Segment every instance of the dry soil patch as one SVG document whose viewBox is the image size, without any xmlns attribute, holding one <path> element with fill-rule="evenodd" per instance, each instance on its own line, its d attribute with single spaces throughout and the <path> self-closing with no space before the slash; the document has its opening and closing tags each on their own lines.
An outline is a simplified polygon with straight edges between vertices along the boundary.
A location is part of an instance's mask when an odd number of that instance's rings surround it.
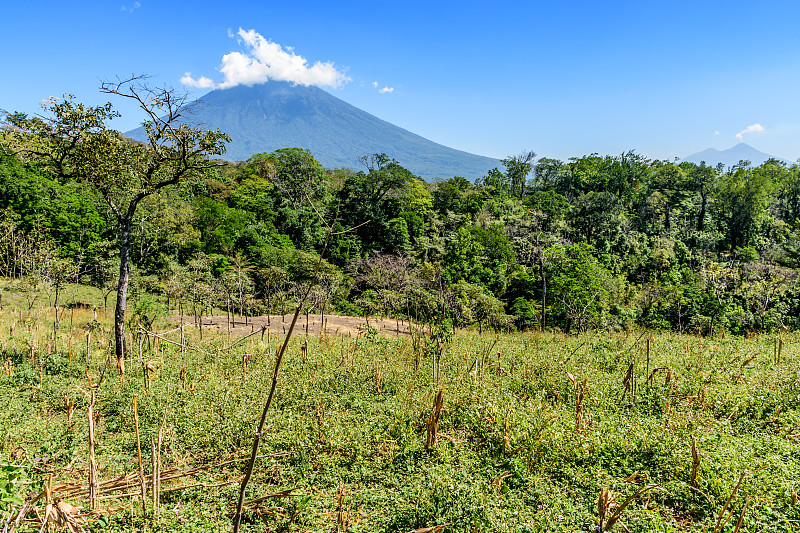
<svg viewBox="0 0 800 533">
<path fill-rule="evenodd" d="M 409 324 L 405 321 L 396 321 L 392 319 L 380 319 L 370 318 L 368 321 L 362 317 L 355 317 L 324 314 L 324 324 L 322 315 L 311 314 L 307 317 L 301 314 L 295 327 L 294 334 L 301 334 L 318 335 L 323 331 L 329 335 L 335 335 L 356 336 L 365 332 L 367 324 L 372 327 L 377 328 L 379 334 L 386 336 L 409 335 Z M 243 318 L 239 316 L 229 318 L 224 315 L 210 316 L 202 316 L 202 327 L 226 333 L 230 327 L 231 335 L 238 336 L 259 330 L 263 327 L 273 335 L 282 335 L 288 332 L 293 314 L 284 315 L 268 315 Z M 167 318 L 171 323 L 178 324 L 182 322 L 188 325 L 195 326 L 194 316 L 174 316 Z"/>
</svg>

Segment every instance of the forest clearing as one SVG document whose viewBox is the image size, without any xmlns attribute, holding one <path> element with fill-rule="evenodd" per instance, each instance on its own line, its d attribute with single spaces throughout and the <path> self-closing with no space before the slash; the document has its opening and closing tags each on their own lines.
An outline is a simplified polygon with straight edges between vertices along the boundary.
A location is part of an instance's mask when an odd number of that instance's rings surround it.
<svg viewBox="0 0 800 533">
<path fill-rule="evenodd" d="M 370 317 L 358 317 L 335 315 L 308 314 L 300 316 L 298 320 L 298 332 L 302 334 L 316 335 L 323 334 L 336 336 L 341 335 L 352 337 L 368 331 L 368 327 L 374 327 L 381 335 L 401 335 L 408 336 L 410 332 L 410 326 L 406 320 Z M 289 314 L 243 317 L 222 315 L 204 316 L 202 320 L 203 328 L 210 327 L 216 332 L 226 333 L 230 331 L 232 335 L 242 335 L 264 329 L 264 335 L 284 335 L 288 329 L 293 315 Z M 176 325 L 195 326 L 194 317 L 185 315 L 179 315 L 166 318 L 170 323 Z"/>
<path fill-rule="evenodd" d="M 576 335 L 540 331 L 501 333 L 416 327 L 410 335 L 380 334 L 374 319 L 358 333 L 304 335 L 302 315 L 285 356 L 244 506 L 242 531 L 678 531 L 797 531 L 800 520 L 800 382 L 797 334 L 701 337 L 643 331 L 598 331 Z M 150 335 L 129 327 L 129 357 L 121 365 L 113 358 L 113 315 L 84 308 L 64 309 L 57 323 L 51 306 L 8 305 L 26 301 L 7 284 L 0 319 L 0 344 L 4 369 L 0 376 L 0 452 L 4 481 L 0 486 L 0 514 L 4 531 L 39 531 L 44 524 L 72 531 L 229 531 L 258 418 L 274 375 L 275 354 L 284 334 L 260 335 L 260 322 L 238 323 L 228 336 L 224 313 L 202 336 L 187 317 L 182 333 L 174 318 L 155 320 Z"/>
</svg>

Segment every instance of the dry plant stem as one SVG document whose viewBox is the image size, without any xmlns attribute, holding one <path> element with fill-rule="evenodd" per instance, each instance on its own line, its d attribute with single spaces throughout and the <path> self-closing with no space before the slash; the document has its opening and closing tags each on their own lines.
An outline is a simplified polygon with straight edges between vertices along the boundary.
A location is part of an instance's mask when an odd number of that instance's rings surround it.
<svg viewBox="0 0 800 533">
<path fill-rule="evenodd" d="M 98 488 L 97 471 L 95 459 L 94 440 L 95 440 L 94 427 L 94 416 L 95 394 L 92 390 L 88 410 L 89 451 L 89 490 L 90 506 L 93 511 L 98 508 L 97 492 Z"/>
<path fill-rule="evenodd" d="M 720 511 L 719 517 L 714 529 L 714 533 L 719 533 L 727 521 L 726 512 L 732 500 L 735 496 L 744 479 L 749 473 L 748 471 L 744 471 L 740 476 L 739 480 Z M 723 517 L 726 520 L 723 523 Z M 731 514 L 733 512 L 731 509 Z"/>
<path fill-rule="evenodd" d="M 435 526 L 416 529 L 408 533 L 442 533 L 448 525 L 451 525 L 448 523 L 444 524 Z"/>
<path fill-rule="evenodd" d="M 229 350 L 248 338 L 254 335 L 261 333 L 263 334 L 263 331 L 266 330 L 267 326 L 266 325 L 262 325 L 262 327 L 258 330 L 253 331 L 250 333 L 242 337 L 231 344 L 229 342 L 229 346 L 228 348 Z"/>
<path fill-rule="evenodd" d="M 330 226 L 311 281 L 306 289 L 295 310 L 289 330 L 277 355 L 274 370 L 270 391 L 262 413 L 258 427 L 254 437 L 250 458 L 244 478 L 241 485 L 234 522 L 233 532 L 238 533 L 241 525 L 242 511 L 245 501 L 245 492 L 253 471 L 261 436 L 263 435 L 267 415 L 276 391 L 281 363 L 289 343 L 301 311 L 318 277 L 324 255 L 332 233 Z"/>
<path fill-rule="evenodd" d="M 697 446 L 695 437 L 692 435 L 692 462 L 691 485 L 693 488 L 697 488 L 697 476 L 698 468 L 700 464 L 700 458 L 699 451 Z"/>
<path fill-rule="evenodd" d="M 146 512 L 146 488 L 142 457 L 139 424 L 137 401 L 137 396 L 134 394 L 134 415 L 136 436 L 139 472 L 139 481 L 141 489 L 141 497 L 142 511 Z"/>
<path fill-rule="evenodd" d="M 214 488 L 226 486 L 236 483 L 239 480 L 232 480 L 234 481 L 229 481 L 217 483 L 198 483 L 176 487 L 171 487 L 167 489 L 162 489 L 160 493 L 173 492 L 180 491 L 198 487 L 209 488 Z"/>
<path fill-rule="evenodd" d="M 161 475 L 157 470 L 156 448 L 155 441 L 151 434 L 151 459 L 152 469 L 151 484 L 152 506 L 155 513 L 157 510 L 157 493 L 156 489 L 157 483 L 156 479 Z"/>
<path fill-rule="evenodd" d="M 746 500 L 736 524 L 733 533 L 738 533 L 743 523 L 744 517 L 748 506 L 749 504 L 750 498 L 749 496 Z"/>
<path fill-rule="evenodd" d="M 158 429 L 156 455 L 156 462 L 158 475 L 154 475 L 154 484 L 156 492 L 155 496 L 156 500 L 155 510 L 158 514 L 160 510 L 161 475 L 162 466 L 161 457 L 161 451 L 163 439 L 163 430 L 166 423 L 167 411 L 169 400 L 169 387 L 167 387 L 166 397 L 163 417 Z"/>
<path fill-rule="evenodd" d="M 441 387 L 434 398 L 433 408 L 426 425 L 426 448 L 431 448 L 436 445 L 440 415 L 443 403 L 443 390 Z"/>
<path fill-rule="evenodd" d="M 624 501 L 617 509 L 613 515 L 609 518 L 607 523 L 602 528 L 603 531 L 610 531 L 619 519 L 626 508 L 638 497 L 645 492 L 659 486 L 659 484 L 653 484 L 642 487 Z"/>
<path fill-rule="evenodd" d="M 290 497 L 294 496 L 293 491 L 297 490 L 297 487 L 293 487 L 295 488 L 285 489 L 285 490 L 263 496 L 246 502 L 245 506 L 249 507 L 256 504 L 269 499 L 281 498 Z"/>
<path fill-rule="evenodd" d="M 599 526 L 601 530 L 605 530 L 604 526 L 605 520 L 606 515 L 609 509 L 610 493 L 609 488 L 603 488 L 600 493 L 598 497 L 598 510 Z"/>
<path fill-rule="evenodd" d="M 341 484 L 338 491 L 337 523 L 337 532 L 345 532 L 348 525 L 348 519 L 347 512 L 344 508 L 343 502 L 344 498 L 344 488 Z"/>
<path fill-rule="evenodd" d="M 579 386 L 576 382 L 575 391 L 575 416 L 576 420 L 574 429 L 579 432 L 585 429 L 583 417 L 583 402 L 585 398 L 588 379 L 586 376 Z"/>
<path fill-rule="evenodd" d="M 508 425 L 508 421 L 507 419 L 504 421 L 503 430 L 502 455 L 507 455 L 509 450 L 509 446 L 510 442 L 509 443 Z"/>
<path fill-rule="evenodd" d="M 158 334 L 145 330 L 145 334 L 151 337 L 156 338 L 164 342 L 175 345 L 181 347 L 182 353 L 186 348 L 203 353 L 207 353 L 199 349 L 191 346 L 186 346 L 185 344 L 173 341 L 165 338 Z"/>
<path fill-rule="evenodd" d="M 13 514 L 9 516 L 2 530 L 2 533 L 13 533 L 14 531 L 25 518 L 29 512 L 33 509 L 33 502 L 26 502 L 22 507 L 16 517 L 12 521 Z"/>
</svg>

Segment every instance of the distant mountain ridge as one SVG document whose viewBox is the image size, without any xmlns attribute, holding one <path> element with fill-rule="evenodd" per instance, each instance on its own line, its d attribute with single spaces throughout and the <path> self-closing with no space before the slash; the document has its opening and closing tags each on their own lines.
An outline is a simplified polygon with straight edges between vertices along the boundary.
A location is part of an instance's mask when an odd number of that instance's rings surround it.
<svg viewBox="0 0 800 533">
<path fill-rule="evenodd" d="M 285 82 L 270 81 L 264 84 L 213 90 L 197 100 L 188 121 L 209 129 L 219 129 L 233 137 L 224 157 L 230 160 L 245 160 L 257 153 L 270 152 L 280 148 L 297 147 L 309 149 L 321 164 L 329 168 L 359 168 L 358 157 L 374 153 L 385 153 L 415 174 L 427 180 L 462 176 L 472 181 L 483 176 L 491 169 L 500 165 L 499 160 L 470 153 L 443 146 L 376 117 L 353 106 L 317 87 L 295 85 Z M 145 134 L 141 127 L 126 133 L 129 138 L 144 140 Z"/>
<path fill-rule="evenodd" d="M 772 158 L 786 163 L 791 166 L 793 163 L 784 159 L 772 156 L 754 148 L 745 143 L 740 143 L 730 148 L 722 151 L 710 148 L 686 157 L 681 161 L 690 162 L 698 164 L 704 162 L 709 166 L 715 166 L 721 162 L 726 167 L 734 166 L 743 160 L 750 161 L 753 166 L 758 166 Z"/>
</svg>

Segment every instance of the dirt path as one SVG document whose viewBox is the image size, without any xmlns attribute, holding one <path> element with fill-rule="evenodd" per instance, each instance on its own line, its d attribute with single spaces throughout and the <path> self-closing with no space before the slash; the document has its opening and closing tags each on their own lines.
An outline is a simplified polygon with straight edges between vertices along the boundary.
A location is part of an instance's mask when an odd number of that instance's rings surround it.
<svg viewBox="0 0 800 533">
<path fill-rule="evenodd" d="M 321 315 L 310 314 L 306 323 L 306 315 L 300 315 L 293 334 L 301 334 L 318 335 L 324 330 L 328 335 L 339 335 L 356 336 L 365 331 L 366 321 L 363 317 L 356 317 L 325 314 L 323 325 Z M 281 315 L 259 316 L 245 318 L 237 316 L 230 325 L 231 335 L 241 335 L 258 330 L 264 326 L 273 335 L 283 335 L 289 330 L 293 314 Z M 401 321 L 397 322 L 391 319 L 379 319 L 369 318 L 369 325 L 378 329 L 379 334 L 386 336 L 409 335 L 408 322 Z M 211 328 L 220 332 L 228 332 L 228 318 L 224 315 L 219 316 L 203 316 L 202 321 L 203 328 Z M 171 323 L 180 324 L 183 317 L 183 324 L 194 326 L 194 316 L 174 316 L 167 318 Z"/>
</svg>

